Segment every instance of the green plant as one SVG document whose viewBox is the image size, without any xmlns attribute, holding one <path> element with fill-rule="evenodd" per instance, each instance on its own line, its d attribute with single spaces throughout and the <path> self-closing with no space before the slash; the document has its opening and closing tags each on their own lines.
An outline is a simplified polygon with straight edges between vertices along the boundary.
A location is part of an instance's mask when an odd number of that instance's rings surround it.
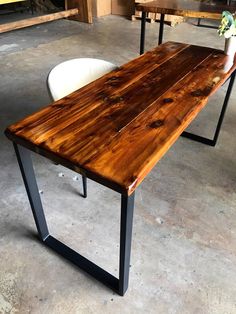
<svg viewBox="0 0 236 314">
<path fill-rule="evenodd" d="M 236 36 L 236 24 L 235 15 L 227 11 L 223 11 L 222 13 L 222 17 L 220 25 L 218 31 L 218 33 L 221 37 L 223 34 L 225 38 L 229 38 L 232 36 Z"/>
</svg>

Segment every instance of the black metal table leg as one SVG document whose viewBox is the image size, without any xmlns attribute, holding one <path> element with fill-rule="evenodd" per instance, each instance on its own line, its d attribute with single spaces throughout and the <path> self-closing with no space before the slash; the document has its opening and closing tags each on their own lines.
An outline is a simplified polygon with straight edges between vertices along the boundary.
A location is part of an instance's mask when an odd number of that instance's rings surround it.
<svg viewBox="0 0 236 314">
<path fill-rule="evenodd" d="M 145 37 L 146 21 L 146 14 L 147 16 L 146 12 L 142 12 L 141 27 L 140 45 L 140 54 L 141 56 L 144 52 L 145 46 Z"/>
<path fill-rule="evenodd" d="M 232 90 L 232 88 L 234 84 L 236 72 L 235 70 L 231 76 L 227 90 L 226 94 L 222 108 L 218 122 L 214 137 L 213 142 L 214 142 L 214 146 L 216 145 L 220 132 L 221 128 L 224 118 L 225 114 L 228 104 Z"/>
<path fill-rule="evenodd" d="M 158 45 L 162 44 L 163 39 L 164 25 L 165 14 L 161 14 L 160 16 L 160 20 L 159 33 Z"/>
<path fill-rule="evenodd" d="M 131 247 L 132 231 L 133 218 L 134 198 L 134 193 L 130 197 L 122 196 L 121 205 L 121 212 L 120 235 L 120 256 L 119 279 L 119 291 L 120 295 L 124 295 L 128 287 L 129 278 L 130 258 Z"/>
<path fill-rule="evenodd" d="M 87 178 L 83 175 L 82 175 L 83 189 L 83 197 L 86 198 L 87 198 Z"/>
<path fill-rule="evenodd" d="M 224 118 L 225 114 L 228 104 L 229 99 L 231 94 L 233 85 L 234 83 L 236 72 L 235 70 L 231 75 L 230 80 L 224 100 L 223 104 L 219 118 L 215 132 L 213 139 L 210 139 L 200 136 L 187 132 L 184 132 L 180 135 L 182 136 L 195 141 L 208 145 L 213 146 L 215 146 L 217 142 L 220 132 L 221 128 Z"/>
<path fill-rule="evenodd" d="M 14 147 L 19 165 L 25 186 L 31 207 L 37 228 L 41 241 L 45 241 L 49 235 L 47 224 L 45 218 L 44 213 L 38 188 L 34 173 L 34 171 L 30 154 L 30 151 L 26 149 L 21 146 L 19 146 L 14 143 Z"/>
<path fill-rule="evenodd" d="M 132 230 L 133 214 L 135 192 L 130 196 L 121 196 L 121 211 L 120 234 L 120 256 L 119 275 L 119 279 L 115 277 L 106 271 L 61 242 L 49 234 L 45 217 L 39 193 L 29 150 L 21 146 L 14 143 L 14 147 L 28 196 L 39 235 L 41 240 L 49 247 L 84 271 L 110 288 L 120 295 L 123 296 L 127 290 L 129 279 L 130 258 L 131 248 Z"/>
</svg>

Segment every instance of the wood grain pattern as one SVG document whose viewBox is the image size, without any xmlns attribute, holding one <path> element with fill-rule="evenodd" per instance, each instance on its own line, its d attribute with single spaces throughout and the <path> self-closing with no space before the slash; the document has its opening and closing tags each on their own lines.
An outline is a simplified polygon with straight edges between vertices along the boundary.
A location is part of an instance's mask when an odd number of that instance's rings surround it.
<svg viewBox="0 0 236 314">
<path fill-rule="evenodd" d="M 209 96 L 217 90 L 236 68 L 236 63 L 228 70 L 224 71 L 228 58 L 222 52 L 214 49 L 178 43 L 168 42 L 143 55 L 64 98 L 48 106 L 8 128 L 5 133 L 10 139 L 34 151 L 60 163 L 80 173 L 121 193 L 130 195 L 141 182 L 189 124 L 206 104 Z"/>
<path fill-rule="evenodd" d="M 136 10 L 146 12 L 167 14 L 180 16 L 187 17 L 198 18 L 217 19 L 221 19 L 222 11 L 227 10 L 233 13 L 236 11 L 236 6 L 234 5 L 229 6 L 222 4 L 222 1 L 204 1 L 198 0 L 200 1 L 192 0 L 155 0 L 157 1 L 152 1 L 145 3 L 139 4 L 136 6 Z"/>
</svg>

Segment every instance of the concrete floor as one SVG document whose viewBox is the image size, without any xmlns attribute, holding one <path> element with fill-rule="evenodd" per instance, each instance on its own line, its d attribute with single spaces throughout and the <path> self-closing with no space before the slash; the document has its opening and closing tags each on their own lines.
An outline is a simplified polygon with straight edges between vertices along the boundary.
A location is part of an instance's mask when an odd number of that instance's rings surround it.
<svg viewBox="0 0 236 314">
<path fill-rule="evenodd" d="M 35 227 L 23 184 L 11 143 L 2 134 L 6 126 L 49 103 L 45 82 L 49 70 L 61 61 L 76 57 L 94 57 L 106 59 L 120 65 L 138 55 L 140 23 L 129 21 L 121 17 L 109 16 L 97 21 L 92 25 L 63 20 L 1 35 L 0 40 L 0 66 L 1 70 L 0 91 L 0 165 L 0 313 L 64 314 L 73 313 L 108 313 L 209 314 L 236 314 L 236 156 L 235 126 L 236 112 L 236 92 L 233 93 L 218 144 L 213 148 L 181 138 L 174 145 L 137 190 L 136 197 L 129 290 L 123 299 L 43 246 L 36 238 Z M 33 155 L 40 190 L 51 233 L 117 276 L 119 241 L 119 195 L 89 180 L 89 195 L 87 200 L 80 197 L 81 183 L 73 180 L 75 174 L 40 157 Z M 198 28 L 193 25 L 195 21 L 190 21 L 173 28 L 165 27 L 165 39 L 223 48 L 223 42 L 213 29 Z M 191 131 L 211 136 L 215 125 L 226 86 L 223 87 L 191 127 Z M 147 49 L 156 46 L 158 24 L 147 24 Z M 58 177 L 60 172 L 64 172 L 64 177 Z"/>
</svg>

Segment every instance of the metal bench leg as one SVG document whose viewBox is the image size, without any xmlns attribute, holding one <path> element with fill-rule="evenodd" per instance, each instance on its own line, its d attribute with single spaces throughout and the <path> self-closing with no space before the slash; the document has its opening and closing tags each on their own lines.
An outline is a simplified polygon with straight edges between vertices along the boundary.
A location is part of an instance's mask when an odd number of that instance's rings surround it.
<svg viewBox="0 0 236 314">
<path fill-rule="evenodd" d="M 146 21 L 147 14 L 146 12 L 142 12 L 141 28 L 140 45 L 140 54 L 141 56 L 144 52 L 145 46 L 145 39 Z M 158 44 L 159 46 L 162 42 L 163 41 L 164 25 L 165 14 L 161 14 L 160 18 L 159 35 L 158 40 Z"/>
<path fill-rule="evenodd" d="M 83 197 L 86 198 L 87 198 L 87 178 L 84 176 L 82 176 L 83 188 Z"/>
<path fill-rule="evenodd" d="M 123 296 L 127 290 L 129 279 L 130 257 L 132 233 L 133 214 L 134 202 L 134 193 L 130 196 L 121 196 L 121 210 L 120 233 L 120 256 L 119 275 L 119 279 L 109 273 L 81 255 L 52 236 L 49 233 L 39 193 L 29 150 L 21 146 L 14 143 L 14 147 L 28 196 L 35 221 L 40 238 L 45 244 L 57 253 L 62 256 L 99 281 L 113 290 L 120 295 Z"/>
<path fill-rule="evenodd" d="M 121 211 L 120 234 L 120 255 L 119 278 L 119 294 L 123 296 L 128 288 L 129 277 L 130 259 L 131 248 L 132 232 L 133 219 L 134 197 L 134 193 L 130 196 L 122 196 L 121 205 Z"/>
<path fill-rule="evenodd" d="M 14 147 L 19 165 L 25 186 L 31 207 L 35 221 L 38 232 L 41 240 L 45 241 L 49 235 L 48 227 L 46 222 L 42 205 L 37 183 L 35 178 L 34 171 L 30 154 L 30 151 L 26 149 L 21 146 L 19 146 L 14 143 Z"/>
<path fill-rule="evenodd" d="M 236 71 L 234 71 L 231 75 L 230 80 L 225 97 L 220 115 L 215 132 L 213 139 L 210 139 L 200 136 L 187 132 L 184 132 L 180 135 L 182 136 L 195 141 L 211 146 L 215 146 L 217 142 L 220 132 L 221 128 L 224 118 L 225 113 L 227 108 L 228 103 L 232 90 L 233 85 L 234 83 Z"/>
<path fill-rule="evenodd" d="M 140 45 L 140 54 L 141 56 L 144 52 L 145 46 L 145 37 L 146 21 L 146 16 L 147 16 L 146 12 L 142 12 L 141 27 Z"/>
<path fill-rule="evenodd" d="M 162 44 L 163 38 L 164 26 L 165 14 L 161 14 L 160 19 L 159 34 L 158 45 Z"/>
</svg>

